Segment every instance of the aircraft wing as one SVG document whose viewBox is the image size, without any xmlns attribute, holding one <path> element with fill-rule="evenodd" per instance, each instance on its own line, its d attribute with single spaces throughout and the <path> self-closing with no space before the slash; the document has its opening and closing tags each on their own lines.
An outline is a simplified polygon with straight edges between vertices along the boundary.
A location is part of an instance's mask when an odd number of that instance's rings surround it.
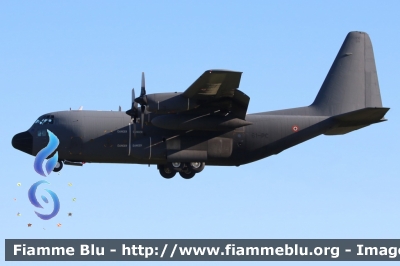
<svg viewBox="0 0 400 266">
<path fill-rule="evenodd" d="M 226 70 L 208 70 L 203 73 L 182 95 L 188 98 L 204 100 L 213 99 L 224 97 L 233 97 L 235 88 L 236 90 L 239 86 L 240 80 L 242 72 L 238 72 Z"/>
<path fill-rule="evenodd" d="M 239 86 L 242 72 L 239 72 L 227 70 L 208 70 L 203 73 L 187 90 L 182 93 L 182 96 L 196 101 L 199 107 L 193 110 L 188 111 L 187 113 L 203 114 L 214 111 L 220 111 L 227 114 L 232 113 L 234 117 L 244 119 L 246 114 L 250 98 L 244 93 L 237 89 Z"/>
</svg>

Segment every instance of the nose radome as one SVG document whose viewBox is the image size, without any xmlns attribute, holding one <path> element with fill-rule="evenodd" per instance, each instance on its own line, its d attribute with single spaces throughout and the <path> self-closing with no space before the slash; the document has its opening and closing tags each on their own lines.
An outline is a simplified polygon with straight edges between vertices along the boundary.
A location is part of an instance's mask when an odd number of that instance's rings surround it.
<svg viewBox="0 0 400 266">
<path fill-rule="evenodd" d="M 14 148 L 24 152 L 28 154 L 32 155 L 33 145 L 33 138 L 31 134 L 27 131 L 23 132 L 22 132 L 15 135 L 12 140 L 12 145 Z"/>
</svg>

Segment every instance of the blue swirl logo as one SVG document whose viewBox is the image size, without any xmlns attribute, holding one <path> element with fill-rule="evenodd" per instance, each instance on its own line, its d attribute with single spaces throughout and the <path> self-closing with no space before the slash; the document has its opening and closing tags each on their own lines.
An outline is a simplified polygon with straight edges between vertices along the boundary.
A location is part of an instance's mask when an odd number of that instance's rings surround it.
<svg viewBox="0 0 400 266">
<path fill-rule="evenodd" d="M 41 214 L 35 211 L 35 214 L 40 218 L 44 220 L 48 220 L 52 218 L 58 214 L 60 207 L 60 202 L 57 195 L 52 191 L 48 189 L 45 189 L 50 195 L 54 203 L 54 207 L 53 211 L 49 214 L 47 215 Z M 30 201 L 35 207 L 39 208 L 43 208 L 41 204 L 38 201 L 36 197 L 36 191 L 38 186 L 42 184 L 49 184 L 47 181 L 43 180 L 37 182 L 32 185 L 28 192 L 28 196 Z M 48 204 L 48 199 L 44 196 L 42 195 L 41 197 L 44 202 Z"/>
<path fill-rule="evenodd" d="M 45 177 L 46 177 L 46 174 L 44 173 L 42 165 L 45 159 L 54 152 L 57 148 L 59 144 L 59 139 L 49 130 L 47 130 L 47 131 L 49 138 L 49 142 L 46 147 L 39 151 L 35 159 L 34 164 L 34 168 L 37 173 Z M 52 172 L 58 161 L 58 152 L 56 152 L 53 157 L 49 158 L 45 166 L 47 174 L 49 174 Z"/>
<path fill-rule="evenodd" d="M 54 152 L 57 148 L 59 144 L 59 140 L 49 129 L 47 131 L 49 138 L 49 142 L 46 147 L 39 151 L 35 158 L 34 165 L 34 170 L 39 174 L 46 177 L 42 167 L 44 160 Z M 44 220 L 48 220 L 52 218 L 57 215 L 60 209 L 60 202 L 58 196 L 52 191 L 48 189 L 44 189 L 49 193 L 53 201 L 54 205 L 53 211 L 49 214 L 41 214 L 35 211 L 35 214 L 40 218 Z M 39 202 L 36 197 L 36 191 L 39 185 L 44 184 L 50 184 L 46 181 L 42 180 L 33 184 L 30 188 L 28 192 L 28 197 L 32 205 L 38 208 L 44 208 Z M 53 156 L 47 160 L 45 167 L 48 175 L 52 172 L 58 161 L 58 151 Z M 49 202 L 47 198 L 42 195 L 41 198 L 46 204 Z"/>
</svg>

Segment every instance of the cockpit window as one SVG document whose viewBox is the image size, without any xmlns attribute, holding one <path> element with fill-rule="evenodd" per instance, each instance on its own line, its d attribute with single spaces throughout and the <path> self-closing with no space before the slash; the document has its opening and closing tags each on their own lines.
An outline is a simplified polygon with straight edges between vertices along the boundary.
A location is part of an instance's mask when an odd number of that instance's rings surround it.
<svg viewBox="0 0 400 266">
<path fill-rule="evenodd" d="M 54 122 L 54 115 L 45 115 L 47 116 L 43 116 L 39 118 L 35 121 L 35 124 L 41 124 L 39 125 L 49 124 L 53 124 Z"/>
</svg>

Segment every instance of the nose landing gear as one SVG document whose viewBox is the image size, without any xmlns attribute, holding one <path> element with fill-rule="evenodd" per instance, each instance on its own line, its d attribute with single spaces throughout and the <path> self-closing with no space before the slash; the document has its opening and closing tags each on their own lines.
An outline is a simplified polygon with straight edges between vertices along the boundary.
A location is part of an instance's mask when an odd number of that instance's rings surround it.
<svg viewBox="0 0 400 266">
<path fill-rule="evenodd" d="M 63 161 L 59 160 L 56 164 L 56 165 L 53 170 L 53 172 L 57 172 L 61 171 L 61 170 L 63 167 Z"/>
</svg>

